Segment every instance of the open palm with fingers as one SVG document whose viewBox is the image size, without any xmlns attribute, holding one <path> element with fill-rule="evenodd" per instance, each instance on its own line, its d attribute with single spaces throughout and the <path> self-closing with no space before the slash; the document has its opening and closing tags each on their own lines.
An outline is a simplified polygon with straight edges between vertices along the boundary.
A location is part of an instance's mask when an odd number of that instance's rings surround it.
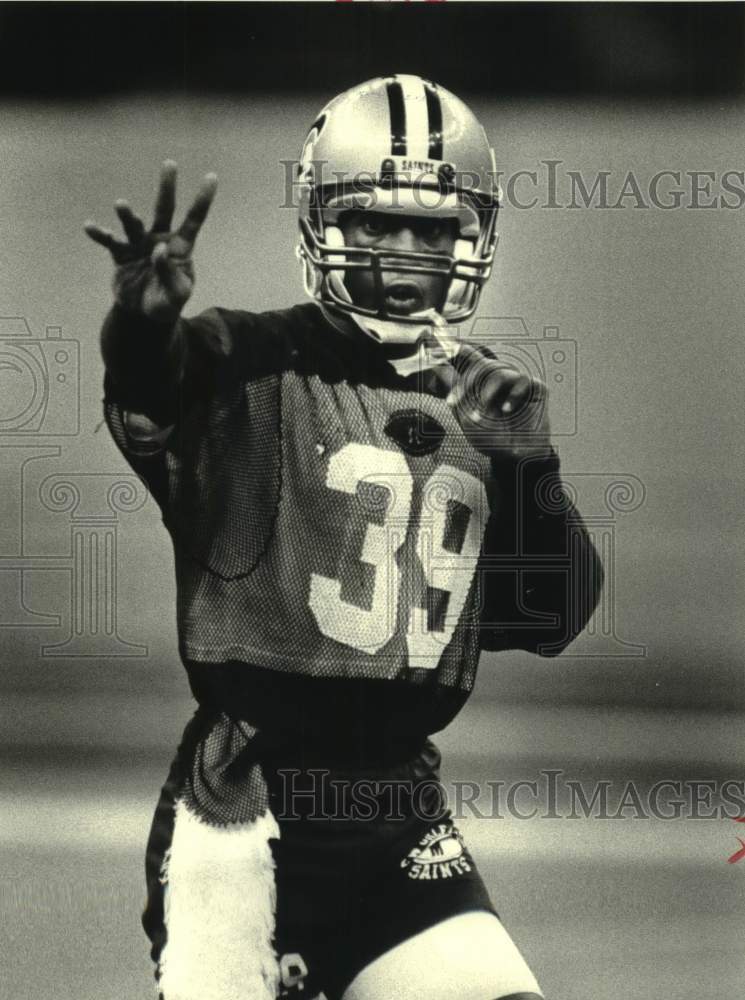
<svg viewBox="0 0 745 1000">
<path fill-rule="evenodd" d="M 117 239 L 113 233 L 91 222 L 85 223 L 85 231 L 91 239 L 109 250 L 115 263 L 113 285 L 116 302 L 129 311 L 141 313 L 157 322 L 170 323 L 175 322 L 192 292 L 195 280 L 192 259 L 192 252 L 198 234 L 206 218 L 216 191 L 217 179 L 214 174 L 206 175 L 192 204 L 179 228 L 172 230 L 175 202 L 177 167 L 173 161 L 166 161 L 162 167 L 152 226 L 148 230 L 126 201 L 116 201 L 115 209 L 124 230 L 126 239 Z"/>
</svg>

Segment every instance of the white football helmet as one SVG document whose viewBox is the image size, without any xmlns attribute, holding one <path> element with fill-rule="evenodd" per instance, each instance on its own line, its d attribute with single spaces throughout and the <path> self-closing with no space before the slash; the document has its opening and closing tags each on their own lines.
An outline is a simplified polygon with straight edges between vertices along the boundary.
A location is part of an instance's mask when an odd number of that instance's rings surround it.
<svg viewBox="0 0 745 1000">
<path fill-rule="evenodd" d="M 304 267 L 306 292 L 334 312 L 350 315 L 369 334 L 379 341 L 415 342 L 432 323 L 457 323 L 474 314 L 483 285 L 490 276 L 497 239 L 495 228 L 499 202 L 494 156 L 482 126 L 463 102 L 444 88 L 414 75 L 394 75 L 360 84 L 333 99 L 319 114 L 306 137 L 298 166 L 300 243 L 297 250 Z M 337 221 L 341 213 L 352 209 L 457 220 L 458 234 L 452 254 L 347 246 Z M 425 274 L 442 276 L 443 294 L 435 310 L 404 315 L 392 312 L 384 294 L 383 275 Z M 369 270 L 375 286 L 375 308 L 362 308 L 351 298 L 344 279 L 351 270 Z"/>
</svg>

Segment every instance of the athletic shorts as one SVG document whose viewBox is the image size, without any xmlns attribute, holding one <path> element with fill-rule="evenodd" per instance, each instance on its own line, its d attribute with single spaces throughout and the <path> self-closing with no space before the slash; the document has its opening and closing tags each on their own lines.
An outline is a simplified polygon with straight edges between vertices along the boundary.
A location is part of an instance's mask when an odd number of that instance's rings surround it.
<svg viewBox="0 0 745 1000">
<path fill-rule="evenodd" d="M 445 919 L 474 910 L 495 912 L 479 873 L 443 801 L 439 780 L 440 753 L 429 739 L 402 755 L 389 753 L 362 766 L 321 750 L 286 748 L 265 753 L 260 759 L 269 790 L 270 806 L 281 835 L 270 842 L 275 864 L 276 912 L 274 947 L 280 963 L 280 997 L 310 1000 L 320 994 L 336 1000 L 363 968 L 398 944 Z M 174 828 L 174 812 L 190 763 L 190 751 L 201 725 L 199 711 L 187 730 L 157 804 L 145 860 L 149 895 L 142 923 L 152 943 L 152 957 L 157 963 L 168 937 L 161 876 Z"/>
</svg>

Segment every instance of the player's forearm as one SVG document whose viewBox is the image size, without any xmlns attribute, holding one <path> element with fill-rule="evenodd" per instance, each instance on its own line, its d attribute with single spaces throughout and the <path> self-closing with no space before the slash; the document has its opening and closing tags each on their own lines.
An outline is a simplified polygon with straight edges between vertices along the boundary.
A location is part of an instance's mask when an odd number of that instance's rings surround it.
<svg viewBox="0 0 745 1000">
<path fill-rule="evenodd" d="M 501 485 L 502 507 L 488 528 L 482 574 L 484 598 L 482 621 L 482 646 L 487 649 L 521 648 L 544 655 L 556 655 L 566 648 L 586 626 L 599 600 L 603 582 L 602 564 L 579 513 L 561 485 L 558 456 L 494 469 Z"/>
<path fill-rule="evenodd" d="M 543 515 L 539 521 L 526 516 L 529 551 L 545 565 L 523 576 L 521 600 L 528 615 L 548 615 L 554 624 L 545 622 L 527 631 L 520 647 L 547 656 L 558 655 L 584 630 L 598 604 L 604 580 L 602 563 L 577 508 L 568 503 L 566 511 Z M 555 558 L 559 566 L 552 564 Z"/>
<path fill-rule="evenodd" d="M 140 313 L 130 312 L 115 304 L 105 319 L 101 333 L 101 349 L 110 388 L 122 410 L 145 415 L 161 426 L 173 423 L 175 418 L 177 389 L 182 365 L 182 336 L 180 320 L 173 324 L 157 323 Z"/>
</svg>

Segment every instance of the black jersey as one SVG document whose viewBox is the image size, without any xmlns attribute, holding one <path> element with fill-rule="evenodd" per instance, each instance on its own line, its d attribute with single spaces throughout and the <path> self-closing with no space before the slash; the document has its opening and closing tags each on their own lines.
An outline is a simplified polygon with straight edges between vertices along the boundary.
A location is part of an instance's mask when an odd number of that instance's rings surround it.
<svg viewBox="0 0 745 1000">
<path fill-rule="evenodd" d="M 418 687 L 452 707 L 424 728 L 438 728 L 456 711 L 473 686 L 484 630 L 480 625 L 486 600 L 480 563 L 485 538 L 500 534 L 512 484 L 500 482 L 488 458 L 469 444 L 445 401 L 441 382 L 432 371 L 401 378 L 374 342 L 341 334 L 314 303 L 259 315 L 214 309 L 182 324 L 182 370 L 176 423 L 165 444 L 148 455 L 138 454 L 127 439 L 115 387 L 109 382 L 107 418 L 115 438 L 157 498 L 173 540 L 176 558 L 178 631 L 182 657 L 191 668 L 229 664 L 232 677 L 243 668 L 307 678 L 354 681 L 395 682 L 395 692 Z"/>
</svg>

